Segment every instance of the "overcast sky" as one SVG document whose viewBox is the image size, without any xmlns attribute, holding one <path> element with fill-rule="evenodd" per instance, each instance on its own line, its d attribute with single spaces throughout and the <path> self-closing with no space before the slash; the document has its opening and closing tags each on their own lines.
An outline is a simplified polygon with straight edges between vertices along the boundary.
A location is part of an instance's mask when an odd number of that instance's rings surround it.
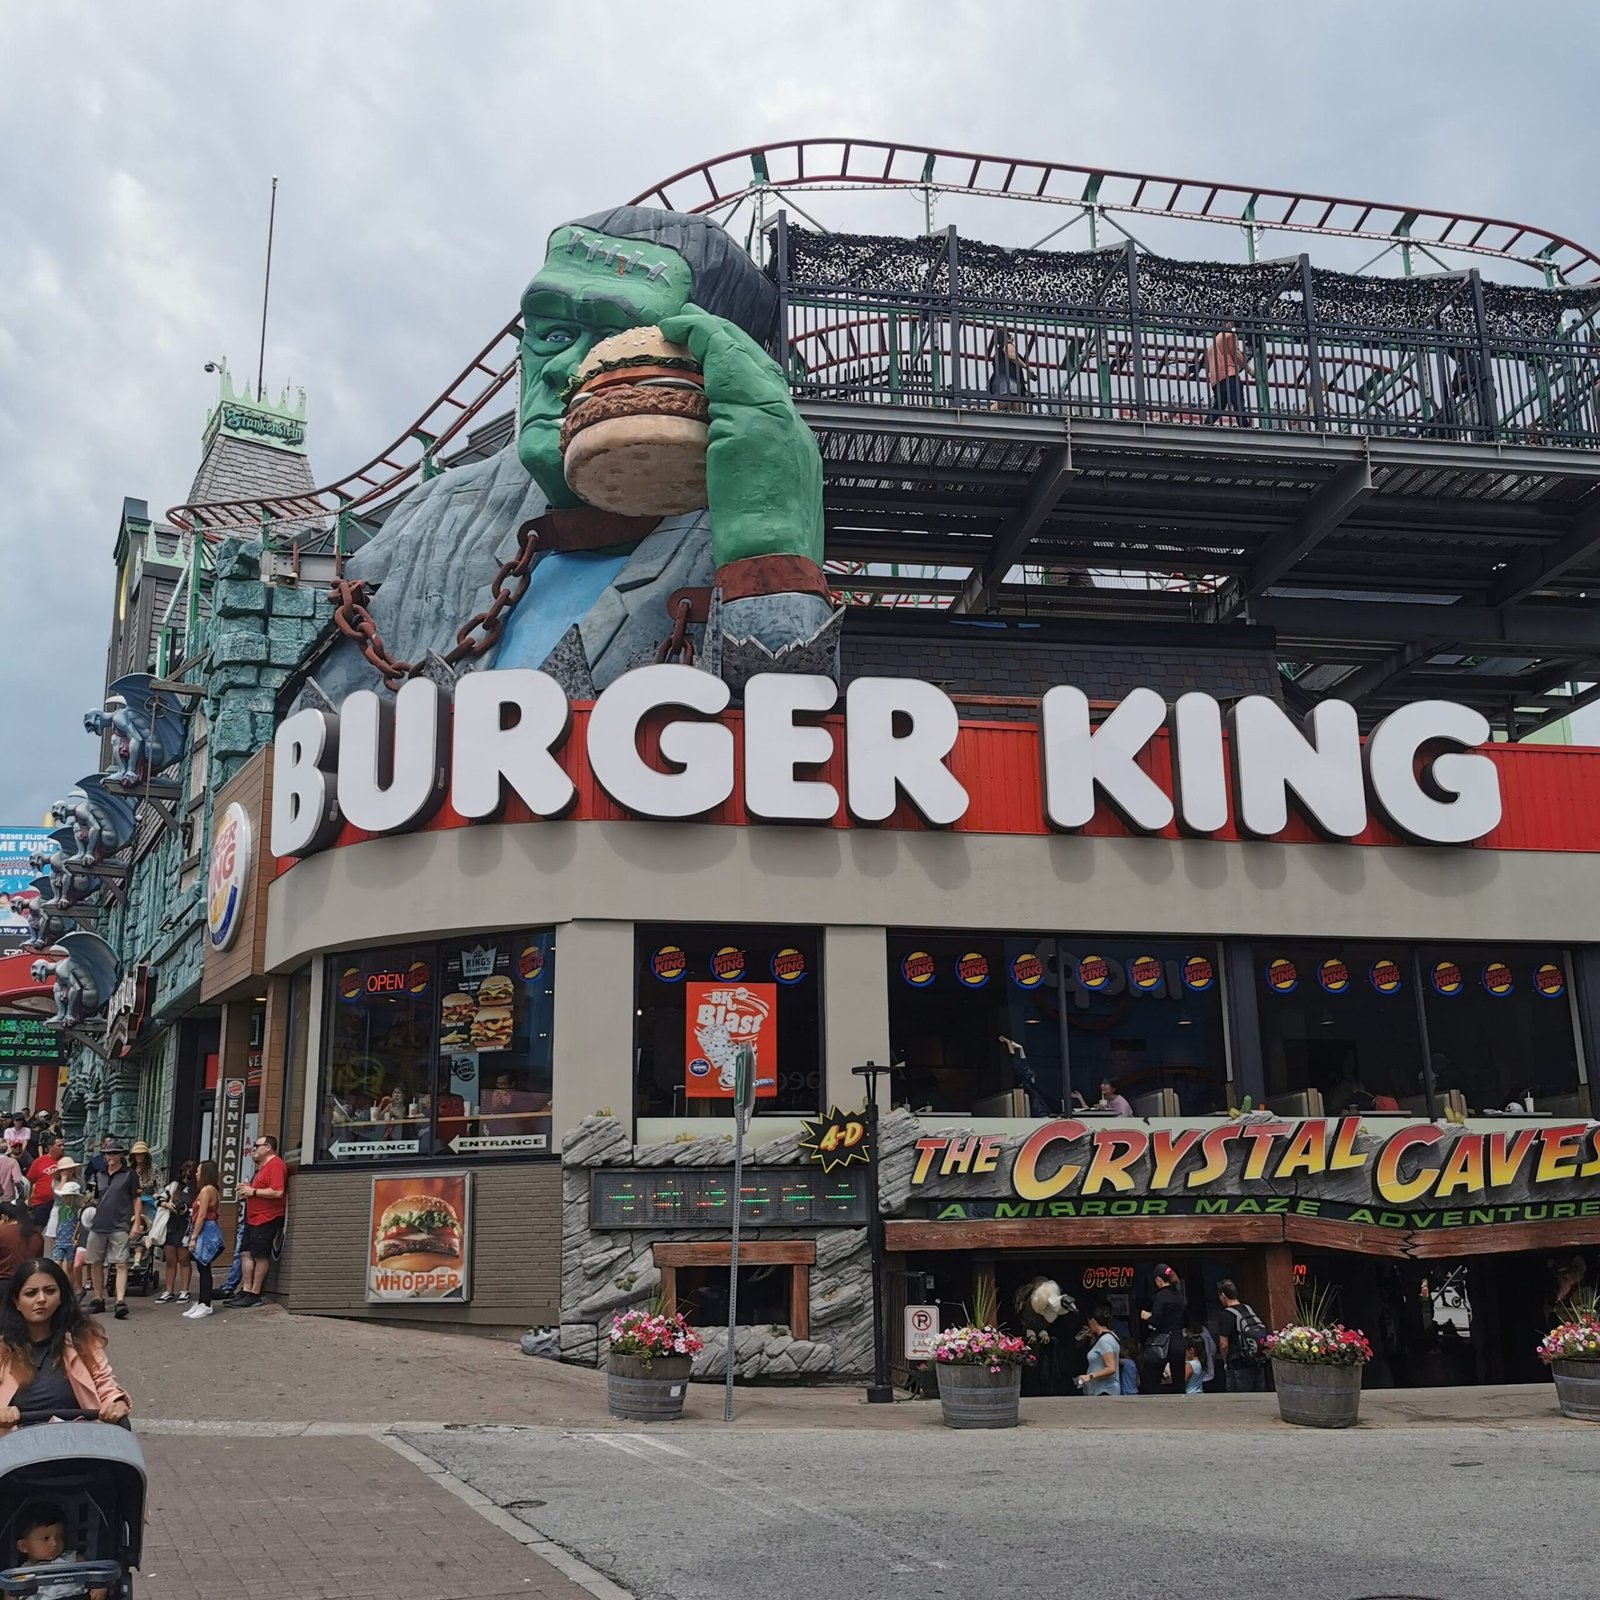
<svg viewBox="0 0 1600 1600">
<path fill-rule="evenodd" d="M 1022 4 L 812 0 L 781 6 L 380 0 L 281 0 L 272 6 L 0 0 L 0 566 L 10 619 L 9 677 L 0 700 L 0 823 L 31 823 L 94 762 L 80 714 L 99 702 L 112 592 L 112 544 L 124 495 L 162 510 L 186 497 L 215 385 L 203 364 L 226 355 L 238 378 L 254 372 L 268 185 L 281 179 L 266 380 L 307 389 L 311 458 L 319 483 L 340 476 L 389 442 L 509 315 L 554 223 L 631 196 L 690 163 L 754 143 L 796 136 L 853 135 L 1409 202 L 1517 218 L 1600 247 L 1592 97 L 1600 14 L 1587 0 L 1569 5 Z M 919 209 L 897 197 L 876 216 L 884 230 L 916 231 Z"/>
</svg>

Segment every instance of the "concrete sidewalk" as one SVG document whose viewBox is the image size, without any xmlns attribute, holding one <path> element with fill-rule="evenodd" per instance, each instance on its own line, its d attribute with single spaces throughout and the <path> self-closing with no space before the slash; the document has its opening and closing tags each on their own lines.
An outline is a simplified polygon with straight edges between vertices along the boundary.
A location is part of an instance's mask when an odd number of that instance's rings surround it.
<svg viewBox="0 0 1600 1600">
<path fill-rule="evenodd" d="M 513 1341 L 319 1318 L 293 1317 L 271 1306 L 186 1322 L 175 1307 L 136 1302 L 129 1320 L 111 1325 L 111 1359 L 134 1398 L 136 1426 L 165 1423 L 258 1424 L 265 1433 L 392 1425 L 525 1425 L 588 1429 L 627 1428 L 607 1415 L 604 1374 L 523 1355 Z M 1212 1430 L 1281 1428 L 1273 1395 L 1120 1398 L 1108 1406 L 1073 1397 L 1023 1400 L 1022 1415 L 1027 1425 L 1097 1429 Z M 1362 1427 L 1583 1428 L 1559 1417 L 1551 1384 L 1368 1392 L 1362 1398 Z M 735 1427 L 912 1429 L 937 1425 L 940 1411 L 935 1400 L 868 1406 L 859 1387 L 739 1388 Z M 720 1425 L 723 1392 L 717 1384 L 696 1384 L 690 1389 L 686 1418 Z"/>
</svg>

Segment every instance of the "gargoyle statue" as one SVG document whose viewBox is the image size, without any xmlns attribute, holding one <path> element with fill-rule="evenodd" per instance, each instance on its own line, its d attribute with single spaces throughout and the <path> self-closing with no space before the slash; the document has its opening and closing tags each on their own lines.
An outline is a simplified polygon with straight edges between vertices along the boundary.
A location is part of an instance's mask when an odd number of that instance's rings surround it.
<svg viewBox="0 0 1600 1600">
<path fill-rule="evenodd" d="M 50 836 L 52 843 L 47 849 L 32 852 L 28 859 L 35 870 L 48 874 L 48 892 L 44 897 L 45 908 L 58 910 L 88 900 L 99 887 L 98 880 L 71 869 L 67 863 L 75 843 L 71 828 L 55 829 Z"/>
<path fill-rule="evenodd" d="M 77 927 L 74 921 L 51 910 L 46 901 L 51 891 L 50 879 L 40 877 L 31 884 L 32 895 L 13 904 L 27 920 L 30 932 L 23 948 L 33 951 L 44 951 L 55 947 L 64 935 Z"/>
<path fill-rule="evenodd" d="M 110 945 L 97 934 L 81 930 L 68 933 L 60 941 L 61 956 L 53 962 L 41 959 L 32 964 L 30 971 L 34 982 L 52 982 L 57 1011 L 46 1023 L 53 1028 L 81 1027 L 105 1007 L 115 988 L 118 978 L 116 955 Z"/>
<path fill-rule="evenodd" d="M 78 788 L 51 807 L 52 820 L 72 830 L 73 848 L 64 856 L 64 866 L 91 869 L 124 849 L 133 839 L 137 823 L 137 802 L 124 793 L 107 789 L 104 774 L 94 774 L 80 780 Z"/>
<path fill-rule="evenodd" d="M 87 711 L 83 720 L 87 732 L 98 735 L 111 731 L 115 765 L 105 775 L 106 783 L 126 789 L 137 787 L 178 759 L 184 738 L 184 721 L 174 697 L 151 688 L 152 678 L 147 674 L 133 674 L 117 679 L 107 688 L 107 709 Z"/>
</svg>

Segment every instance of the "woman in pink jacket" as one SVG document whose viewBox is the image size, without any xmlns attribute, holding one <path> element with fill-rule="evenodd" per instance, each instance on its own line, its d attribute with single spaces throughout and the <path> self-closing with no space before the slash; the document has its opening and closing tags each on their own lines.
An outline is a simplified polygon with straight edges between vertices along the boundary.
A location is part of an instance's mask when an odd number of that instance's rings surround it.
<svg viewBox="0 0 1600 1600">
<path fill-rule="evenodd" d="M 130 1414 L 130 1399 L 118 1382 L 106 1357 L 106 1337 L 99 1325 L 83 1313 L 59 1265 L 46 1257 L 25 1262 L 11 1279 L 0 1307 L 0 1431 L 52 1417 L 92 1411 L 104 1422 L 120 1422 Z"/>
</svg>

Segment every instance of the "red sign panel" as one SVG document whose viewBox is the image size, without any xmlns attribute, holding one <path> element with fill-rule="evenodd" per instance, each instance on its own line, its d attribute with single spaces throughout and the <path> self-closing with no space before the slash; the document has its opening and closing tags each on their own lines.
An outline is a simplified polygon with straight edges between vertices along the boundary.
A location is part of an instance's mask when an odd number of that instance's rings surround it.
<svg viewBox="0 0 1600 1600">
<path fill-rule="evenodd" d="M 732 1099 L 735 1087 L 735 1071 L 739 1047 L 749 1045 L 754 1055 L 756 1096 L 770 1099 L 777 1094 L 777 985 L 773 983 L 689 983 L 685 989 L 685 1090 L 687 1098 Z"/>
</svg>

